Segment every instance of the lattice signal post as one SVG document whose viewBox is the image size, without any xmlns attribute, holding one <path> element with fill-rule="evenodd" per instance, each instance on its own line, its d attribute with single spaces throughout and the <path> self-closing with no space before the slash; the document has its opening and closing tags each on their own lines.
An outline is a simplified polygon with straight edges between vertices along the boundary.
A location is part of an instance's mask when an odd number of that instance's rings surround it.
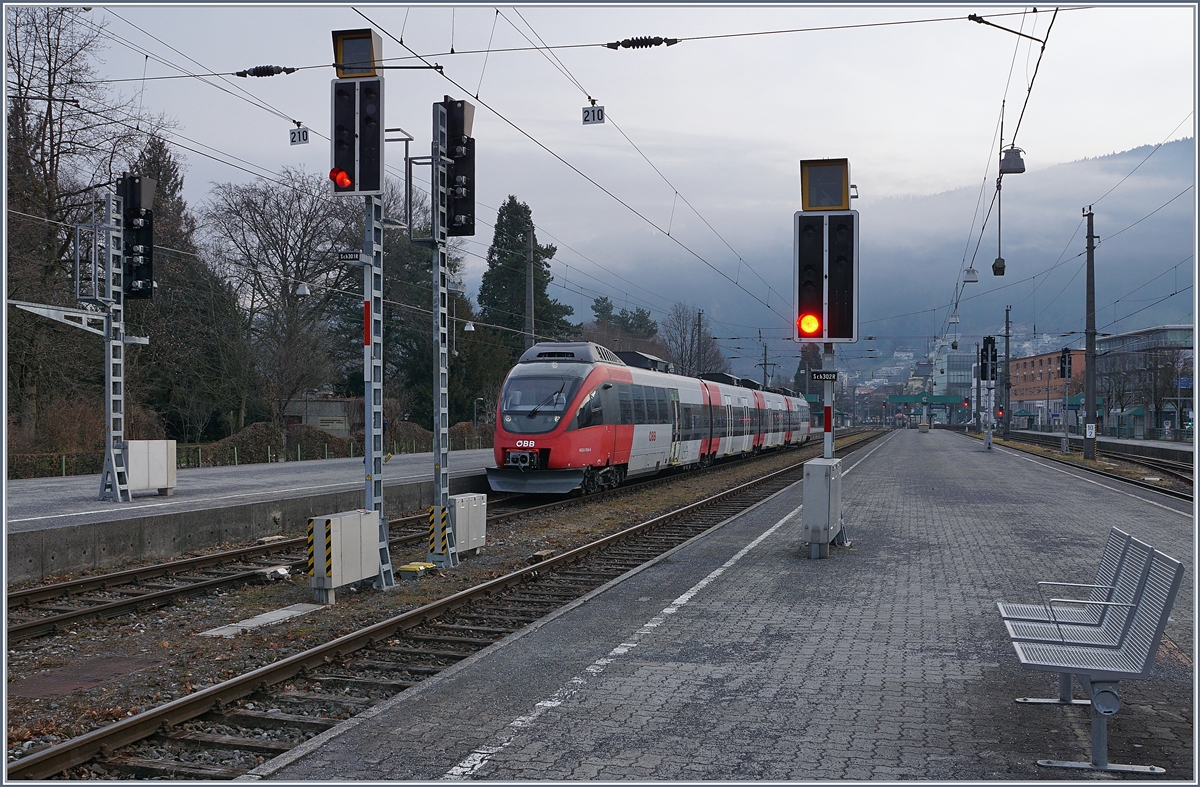
<svg viewBox="0 0 1200 787">
<path fill-rule="evenodd" d="M 103 193 L 102 219 L 75 226 L 74 274 L 76 299 L 93 309 L 77 309 L 16 301 L 7 302 L 21 309 L 102 336 L 105 341 L 105 457 L 98 499 L 119 502 L 130 502 L 125 434 L 125 350 L 128 345 L 149 344 L 147 337 L 130 337 L 125 335 L 124 302 L 126 297 L 151 297 L 154 285 L 149 265 L 153 242 L 151 214 L 155 185 L 153 179 L 125 174 L 118 184 L 118 194 Z M 130 294 L 131 281 L 127 280 L 126 251 L 134 250 L 144 264 L 137 268 L 137 294 Z"/>
<path fill-rule="evenodd" d="M 388 523 L 383 510 L 383 306 L 383 205 L 381 197 L 384 185 L 384 78 L 376 69 L 382 57 L 381 38 L 370 29 L 333 31 L 333 45 L 338 77 L 331 85 L 331 169 L 329 174 L 334 194 L 364 197 L 362 252 L 339 252 L 339 261 L 362 266 L 364 287 L 363 314 L 364 404 L 364 508 L 378 512 L 379 573 L 374 584 L 385 590 L 395 584 L 388 543 Z"/>
</svg>

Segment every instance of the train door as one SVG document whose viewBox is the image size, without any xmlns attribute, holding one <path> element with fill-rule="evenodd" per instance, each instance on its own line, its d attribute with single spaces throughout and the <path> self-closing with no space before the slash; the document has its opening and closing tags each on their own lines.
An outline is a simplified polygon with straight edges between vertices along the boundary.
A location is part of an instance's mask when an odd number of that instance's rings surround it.
<svg viewBox="0 0 1200 787">
<path fill-rule="evenodd" d="M 746 397 L 739 396 L 742 412 L 738 420 L 739 434 L 742 439 L 738 440 L 739 450 L 744 453 L 749 451 L 754 441 L 754 429 L 750 428 L 750 409 L 746 403 Z"/>
<path fill-rule="evenodd" d="M 734 453 L 733 443 L 733 439 L 736 429 L 733 418 L 733 403 L 732 396 L 724 394 L 725 426 L 722 436 L 723 438 L 721 447 L 724 454 L 728 455 Z"/>
<path fill-rule="evenodd" d="M 669 460 L 669 464 L 674 465 L 680 463 L 681 430 L 680 405 L 677 389 L 668 389 L 671 419 L 671 438 Z"/>
</svg>

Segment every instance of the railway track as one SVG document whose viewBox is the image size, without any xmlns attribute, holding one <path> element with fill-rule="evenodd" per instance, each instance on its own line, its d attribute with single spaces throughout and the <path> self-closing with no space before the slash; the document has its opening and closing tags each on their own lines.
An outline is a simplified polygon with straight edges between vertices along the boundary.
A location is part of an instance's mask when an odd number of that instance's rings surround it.
<svg viewBox="0 0 1200 787">
<path fill-rule="evenodd" d="M 183 598 L 250 583 L 265 582 L 279 569 L 298 570 L 306 567 L 306 537 L 265 539 L 266 543 L 68 581 L 9 591 L 7 636 L 9 643 L 55 634 L 88 619 L 111 618 L 139 610 L 167 606 Z M 487 520 L 492 523 L 540 511 L 552 510 L 670 482 L 683 470 L 583 497 L 557 496 L 547 502 L 548 496 L 512 495 L 489 501 Z M 427 537 L 425 514 L 416 514 L 392 519 L 390 545 L 395 548 L 413 545 Z M 856 429 L 842 435 L 848 437 L 859 433 Z"/>
<path fill-rule="evenodd" d="M 1097 457 L 1105 457 L 1143 466 L 1155 471 L 1165 474 L 1191 485 L 1193 481 L 1191 464 L 1155 459 L 1107 450 L 1097 452 Z M 1080 463 L 1036 453 L 1041 458 L 1065 464 L 1098 475 L 1133 485 L 1169 496 L 1190 501 L 1194 499 L 1193 493 L 1188 493 L 1091 467 Z M 1043 447 L 1061 447 L 1061 437 L 1056 435 L 1037 436 L 1022 434 L 1012 434 L 1006 443 L 1020 442 Z M 1007 445 L 1016 450 L 1025 450 L 1015 445 Z"/>
<path fill-rule="evenodd" d="M 610 581 L 702 533 L 802 478 L 802 461 L 551 558 L 346 635 L 72 739 L 29 754 L 7 764 L 8 779 L 42 779 L 83 774 L 72 770 L 91 762 L 90 777 L 232 780 L 270 758 L 456 663 Z M 884 434 L 875 431 L 838 450 L 850 452 Z"/>
</svg>

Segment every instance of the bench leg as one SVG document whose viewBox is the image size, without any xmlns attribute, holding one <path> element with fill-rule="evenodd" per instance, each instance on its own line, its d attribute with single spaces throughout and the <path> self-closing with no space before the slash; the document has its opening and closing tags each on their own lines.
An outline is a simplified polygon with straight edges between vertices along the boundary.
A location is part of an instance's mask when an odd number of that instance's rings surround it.
<svg viewBox="0 0 1200 787">
<path fill-rule="evenodd" d="M 1107 718 L 1116 714 L 1120 704 L 1117 696 L 1115 683 L 1102 683 L 1087 686 L 1094 699 L 1098 690 L 1105 692 L 1090 708 L 1091 724 L 1091 762 L 1079 762 L 1048 760 L 1037 760 L 1038 765 L 1049 767 L 1117 772 L 1152 773 L 1160 774 L 1166 772 L 1162 767 L 1109 763 L 1107 755 Z"/>
<path fill-rule="evenodd" d="M 1059 698 L 1037 698 L 1019 697 L 1014 700 L 1019 703 L 1030 704 L 1084 705 L 1090 705 L 1092 701 L 1085 699 L 1072 699 L 1072 673 L 1059 673 Z"/>
</svg>

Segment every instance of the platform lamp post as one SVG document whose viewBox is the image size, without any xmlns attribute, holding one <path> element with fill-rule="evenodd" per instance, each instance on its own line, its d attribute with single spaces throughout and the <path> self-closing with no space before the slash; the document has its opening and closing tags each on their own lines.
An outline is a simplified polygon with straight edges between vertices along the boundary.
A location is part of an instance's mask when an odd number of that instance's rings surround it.
<svg viewBox="0 0 1200 787">
<path fill-rule="evenodd" d="M 478 437 L 478 404 L 485 401 L 482 397 L 477 397 L 474 401 L 473 428 L 474 432 Z"/>
</svg>

